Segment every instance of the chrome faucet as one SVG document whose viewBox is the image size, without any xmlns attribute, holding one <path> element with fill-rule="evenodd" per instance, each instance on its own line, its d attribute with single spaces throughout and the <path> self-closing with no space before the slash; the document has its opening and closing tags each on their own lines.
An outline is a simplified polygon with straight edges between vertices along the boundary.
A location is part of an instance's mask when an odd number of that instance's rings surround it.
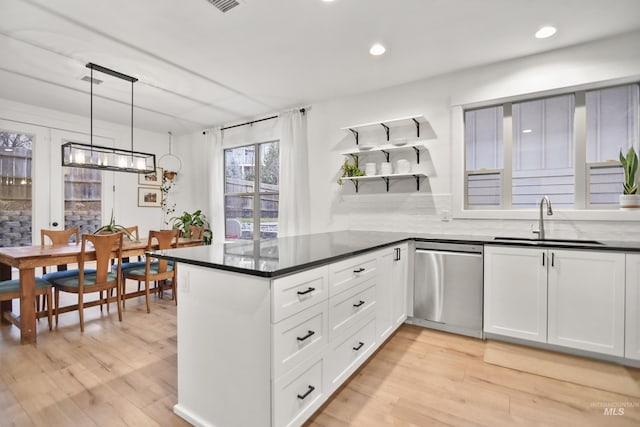
<svg viewBox="0 0 640 427">
<path fill-rule="evenodd" d="M 543 212 L 543 207 L 545 200 L 547 204 L 547 215 L 553 215 L 552 205 L 549 197 L 545 195 L 542 198 L 539 204 L 539 226 L 538 230 L 533 230 L 533 234 L 534 233 L 538 235 L 538 239 L 543 240 L 545 239 L 544 219 Z"/>
</svg>

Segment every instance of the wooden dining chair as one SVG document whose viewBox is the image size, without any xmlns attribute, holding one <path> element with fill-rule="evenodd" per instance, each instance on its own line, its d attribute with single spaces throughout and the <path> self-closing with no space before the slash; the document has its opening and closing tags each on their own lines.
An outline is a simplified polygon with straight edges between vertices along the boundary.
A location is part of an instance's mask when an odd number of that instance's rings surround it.
<svg viewBox="0 0 640 427">
<path fill-rule="evenodd" d="M 79 236 L 80 236 L 78 227 L 74 227 L 66 230 L 51 230 L 41 229 L 41 245 L 44 246 L 48 244 L 55 245 L 64 245 L 68 244 L 73 240 L 77 245 L 80 241 Z M 43 279 L 47 280 L 47 281 L 69 275 L 67 263 L 56 266 L 57 271 L 53 271 L 47 272 L 46 267 L 43 267 Z"/>
<path fill-rule="evenodd" d="M 84 294 L 98 292 L 102 300 L 102 291 L 107 291 L 103 303 L 107 303 L 107 313 L 110 305 L 109 290 L 115 288 L 119 322 L 122 321 L 121 294 L 122 282 L 121 266 L 122 262 L 122 253 L 123 233 L 115 233 L 113 234 L 83 234 L 81 241 L 81 251 L 78 257 L 78 268 L 73 275 L 57 279 L 52 281 L 55 292 L 55 318 L 57 327 L 60 306 L 59 301 L 59 291 L 78 294 L 77 308 L 79 313 L 81 332 L 84 332 Z M 92 259 L 87 255 L 91 253 L 89 243 L 95 248 L 95 256 L 96 270 L 85 269 L 86 263 Z M 116 259 L 118 267 L 116 273 L 111 272 L 111 259 Z M 116 256 L 111 256 L 115 249 Z"/>
<path fill-rule="evenodd" d="M 189 225 L 188 228 L 187 238 L 196 239 L 203 239 L 204 235 L 205 227 L 203 226 L 199 226 Z"/>
<path fill-rule="evenodd" d="M 136 267 L 125 269 L 122 276 L 126 279 L 141 281 L 145 281 L 145 292 L 147 313 L 150 313 L 150 282 L 158 281 L 160 289 L 159 291 L 162 296 L 163 287 L 168 279 L 171 279 L 172 297 L 177 304 L 176 289 L 177 277 L 176 273 L 177 267 L 177 263 L 170 263 L 169 260 L 156 258 L 148 254 L 153 249 L 157 241 L 157 250 L 177 248 L 180 230 L 175 229 L 173 230 L 149 231 L 147 246 L 147 253 L 144 267 Z"/>
<path fill-rule="evenodd" d="M 38 299 L 42 296 L 46 298 L 46 303 L 47 309 L 49 330 L 52 330 L 52 287 L 50 283 L 42 278 L 36 277 L 35 281 L 36 311 L 39 311 L 38 303 Z M 0 281 L 0 301 L 7 301 L 20 298 L 20 284 L 19 279 Z M 6 313 L 0 313 L 4 318 L 16 326 L 19 327 L 18 321 L 8 312 Z"/>
</svg>

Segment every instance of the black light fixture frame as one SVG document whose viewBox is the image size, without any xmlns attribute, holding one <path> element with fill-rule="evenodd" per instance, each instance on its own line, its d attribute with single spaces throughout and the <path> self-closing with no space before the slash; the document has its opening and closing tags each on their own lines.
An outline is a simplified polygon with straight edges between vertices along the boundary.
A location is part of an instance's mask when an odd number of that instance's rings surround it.
<svg viewBox="0 0 640 427">
<path fill-rule="evenodd" d="M 133 85 L 139 79 L 93 63 L 89 63 L 85 66 L 91 70 L 90 81 L 90 144 L 86 144 L 74 142 L 67 142 L 61 146 L 62 162 L 62 166 L 136 173 L 142 173 L 146 174 L 155 172 L 156 166 L 156 159 L 155 154 L 133 151 Z M 110 147 L 99 146 L 93 145 L 93 70 L 110 75 L 117 78 L 131 82 L 131 150 L 127 150 Z M 114 160 L 111 163 L 105 162 L 92 163 L 94 152 L 99 155 L 112 156 L 112 161 L 117 156 L 124 156 L 132 160 L 125 165 L 118 165 Z M 77 152 L 85 152 L 89 154 L 85 157 L 90 161 L 79 162 L 74 160 L 71 154 L 74 150 Z M 145 168 L 137 168 L 134 159 L 145 161 Z M 152 166 L 147 167 L 147 160 L 151 159 Z"/>
</svg>

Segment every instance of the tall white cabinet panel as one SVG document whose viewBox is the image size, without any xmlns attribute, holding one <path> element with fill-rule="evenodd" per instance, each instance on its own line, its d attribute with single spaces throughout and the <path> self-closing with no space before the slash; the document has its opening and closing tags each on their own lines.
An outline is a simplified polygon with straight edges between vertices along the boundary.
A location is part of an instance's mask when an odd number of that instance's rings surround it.
<svg viewBox="0 0 640 427">
<path fill-rule="evenodd" d="M 548 343 L 618 356 L 624 356 L 625 254 L 610 252 L 559 250 L 549 250 L 550 256 L 548 274 Z"/>
<path fill-rule="evenodd" d="M 409 253 L 408 244 L 405 244 L 393 248 L 393 254 L 391 296 L 392 309 L 391 307 L 393 325 L 398 326 L 406 320 L 407 316 L 407 306 L 408 278 Z"/>
<path fill-rule="evenodd" d="M 625 344 L 625 357 L 631 359 L 640 360 L 640 255 L 636 254 L 626 254 L 626 324 L 625 331 L 626 335 Z"/>
<path fill-rule="evenodd" d="M 541 342 L 546 342 L 547 316 L 547 288 L 546 251 L 539 249 L 506 247 L 486 245 L 484 251 L 484 332 Z"/>
</svg>

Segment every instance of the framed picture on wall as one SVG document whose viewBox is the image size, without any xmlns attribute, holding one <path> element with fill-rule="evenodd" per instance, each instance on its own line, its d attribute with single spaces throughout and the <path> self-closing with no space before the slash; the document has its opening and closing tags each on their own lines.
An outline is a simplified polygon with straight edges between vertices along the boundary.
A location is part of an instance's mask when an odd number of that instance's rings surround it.
<svg viewBox="0 0 640 427">
<path fill-rule="evenodd" d="M 138 187 L 138 207 L 161 207 L 162 203 L 162 192 L 160 188 L 148 187 Z"/>
<path fill-rule="evenodd" d="M 139 185 L 150 186 L 158 186 L 158 187 L 162 185 L 162 181 L 163 171 L 161 167 L 157 167 L 153 173 L 145 174 L 139 174 Z"/>
</svg>

